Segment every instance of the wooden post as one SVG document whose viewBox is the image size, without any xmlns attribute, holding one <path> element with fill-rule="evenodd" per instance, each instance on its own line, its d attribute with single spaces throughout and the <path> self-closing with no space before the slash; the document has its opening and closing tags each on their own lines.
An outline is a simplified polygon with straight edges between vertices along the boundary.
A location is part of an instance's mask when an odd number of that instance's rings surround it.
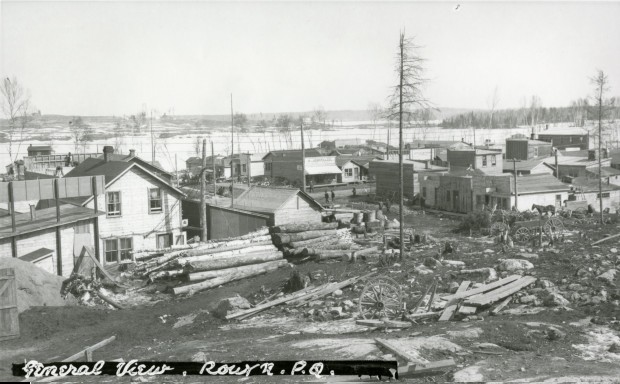
<svg viewBox="0 0 620 384">
<path fill-rule="evenodd" d="M 517 178 L 516 163 L 516 159 L 513 159 L 513 169 L 515 185 L 515 210 L 519 211 L 518 210 L 518 185 Z"/>
<path fill-rule="evenodd" d="M 62 277 L 62 243 L 60 226 L 61 225 L 56 225 L 56 245 L 57 267 L 57 274 Z M 55 178 L 53 183 L 54 187 L 54 197 L 56 205 L 56 212 L 57 224 L 59 224 L 60 220 L 60 210 L 59 191 L 58 180 L 59 179 Z"/>
<path fill-rule="evenodd" d="M 94 242 L 95 256 L 99 262 L 101 262 L 100 247 L 99 240 L 100 242 L 99 235 L 99 227 L 98 216 L 96 215 L 94 221 Z M 97 214 L 98 210 L 98 201 L 97 184 L 97 180 L 96 176 L 93 176 L 92 179 L 93 199 L 94 203 L 94 207 L 95 213 Z"/>
<path fill-rule="evenodd" d="M 248 151 L 247 158 L 247 170 L 246 168 L 247 182 L 248 188 L 251 187 L 251 155 Z"/>
<path fill-rule="evenodd" d="M 400 40 L 400 69 L 399 104 L 399 193 L 399 214 L 400 226 L 399 224 L 400 248 L 399 259 L 403 260 L 404 250 L 404 215 L 403 208 L 404 202 L 403 198 L 404 188 L 403 163 L 403 100 L 404 54 L 404 33 L 401 33 Z M 389 144 L 387 148 L 389 154 Z"/>
<path fill-rule="evenodd" d="M 207 235 L 206 230 L 207 226 L 206 219 L 206 213 L 205 190 L 206 177 L 205 173 L 207 164 L 206 157 L 206 139 L 203 139 L 202 146 L 202 166 L 200 176 L 200 219 L 201 235 L 201 239 L 203 242 L 207 241 Z"/>
<path fill-rule="evenodd" d="M 306 193 L 306 189 L 305 160 L 305 149 L 304 138 L 303 121 L 303 117 L 300 117 L 301 137 L 302 162 L 302 191 Z"/>
<path fill-rule="evenodd" d="M 234 205 L 234 168 L 233 164 L 234 154 L 234 128 L 233 107 L 233 103 L 232 92 L 231 94 L 230 102 L 231 106 L 231 161 L 230 165 L 231 169 L 231 207 L 235 206 Z"/>
<path fill-rule="evenodd" d="M 214 153 L 214 145 L 212 140 L 211 143 L 211 147 L 212 167 L 212 174 L 213 192 L 213 196 L 214 200 L 217 195 L 216 180 L 217 175 L 216 174 L 215 160 Z"/>
</svg>

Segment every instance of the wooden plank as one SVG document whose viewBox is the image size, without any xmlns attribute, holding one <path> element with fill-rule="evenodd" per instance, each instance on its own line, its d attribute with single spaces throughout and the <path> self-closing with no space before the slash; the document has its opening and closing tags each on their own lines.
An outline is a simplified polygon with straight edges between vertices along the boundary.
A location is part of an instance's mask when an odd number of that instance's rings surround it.
<svg viewBox="0 0 620 384">
<path fill-rule="evenodd" d="M 17 286 L 15 278 L 15 272 L 13 268 L 6 268 L 4 269 L 0 269 L 0 276 L 3 278 L 0 281 L 0 340 L 6 340 L 16 338 L 20 336 L 19 321 L 19 317 L 17 303 Z"/>
<path fill-rule="evenodd" d="M 418 320 L 423 318 L 427 318 L 437 316 L 439 316 L 442 312 L 437 311 L 439 312 L 428 312 L 415 314 L 407 315 L 406 317 L 411 320 Z"/>
<path fill-rule="evenodd" d="M 452 304 L 448 306 L 447 306 L 442 313 L 442 314 L 438 320 L 439 321 L 449 321 L 453 315 L 457 308 L 457 304 Z M 466 291 L 469 287 L 471 283 L 471 281 L 463 281 L 460 285 L 455 293 L 456 294 L 460 294 Z"/>
<path fill-rule="evenodd" d="M 507 305 L 509 304 L 512 299 L 512 296 L 508 297 L 504 300 L 491 311 L 492 316 L 493 315 L 496 315 L 500 311 Z"/>
<path fill-rule="evenodd" d="M 384 322 L 380 320 L 366 319 L 358 319 L 360 320 L 356 320 L 356 324 L 368 327 L 374 327 L 381 328 L 385 327 L 385 323 Z"/>
<path fill-rule="evenodd" d="M 96 258 L 95 255 L 94 249 L 90 246 L 84 246 L 87 255 L 91 258 L 93 262 L 103 274 L 106 278 L 107 278 L 114 284 L 119 287 L 124 288 L 129 288 L 122 285 L 115 281 L 113 277 L 106 271 Z"/>
<path fill-rule="evenodd" d="M 502 299 L 509 296 L 523 288 L 533 283 L 537 280 L 535 277 L 529 276 L 525 276 L 525 277 L 500 288 L 475 298 L 471 298 L 465 301 L 465 305 L 481 306 L 489 304 Z"/>
<path fill-rule="evenodd" d="M 464 298 L 489 291 L 496 288 L 503 286 L 521 278 L 521 275 L 512 275 L 502 279 L 501 279 L 493 283 L 487 284 L 477 288 L 456 294 L 443 297 L 444 300 L 448 301 L 452 301 L 452 300 Z"/>
<path fill-rule="evenodd" d="M 469 287 L 471 283 L 471 281 L 463 281 L 460 285 L 455 293 L 455 294 L 459 294 L 465 292 Z"/>
<path fill-rule="evenodd" d="M 388 350 L 407 362 L 416 363 L 423 363 L 415 357 L 411 355 L 407 352 L 401 349 L 389 340 L 385 339 L 375 338 L 375 342 L 384 348 Z"/>
<path fill-rule="evenodd" d="M 463 314 L 475 314 L 477 310 L 477 307 L 473 306 L 469 306 L 463 305 L 459 307 L 458 313 Z"/>
<path fill-rule="evenodd" d="M 605 238 L 599 240 L 592 243 L 591 245 L 596 245 L 603 242 L 620 236 L 620 234 L 614 234 L 616 235 L 609 236 Z"/>
</svg>

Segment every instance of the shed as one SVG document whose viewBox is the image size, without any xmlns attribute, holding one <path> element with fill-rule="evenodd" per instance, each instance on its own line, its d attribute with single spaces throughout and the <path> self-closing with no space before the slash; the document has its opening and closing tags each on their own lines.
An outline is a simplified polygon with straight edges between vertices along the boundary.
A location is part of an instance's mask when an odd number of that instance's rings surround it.
<svg viewBox="0 0 620 384">
<path fill-rule="evenodd" d="M 40 248 L 25 254 L 19 257 L 20 260 L 30 262 L 50 273 L 55 273 L 55 268 L 53 260 L 54 251 L 50 249 L 46 248 Z"/>
<path fill-rule="evenodd" d="M 321 214 L 323 207 L 313 198 L 308 194 L 298 189 L 284 188 L 270 188 L 254 186 L 247 190 L 234 200 L 234 204 L 232 208 L 263 214 L 269 216 L 268 225 L 270 226 L 294 223 L 312 223 L 321 222 L 322 218 Z"/>
</svg>

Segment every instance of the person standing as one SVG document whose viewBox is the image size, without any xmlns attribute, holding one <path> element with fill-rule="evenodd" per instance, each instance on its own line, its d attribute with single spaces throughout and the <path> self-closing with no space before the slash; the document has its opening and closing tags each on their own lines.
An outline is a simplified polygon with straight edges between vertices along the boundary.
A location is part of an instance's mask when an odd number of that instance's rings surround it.
<svg viewBox="0 0 620 384">
<path fill-rule="evenodd" d="M 332 203 L 336 202 L 335 201 L 335 193 L 333 188 L 331 191 L 331 195 Z"/>
<path fill-rule="evenodd" d="M 329 202 L 329 195 L 327 191 L 327 189 L 324 194 L 326 204 L 330 203 Z"/>
</svg>

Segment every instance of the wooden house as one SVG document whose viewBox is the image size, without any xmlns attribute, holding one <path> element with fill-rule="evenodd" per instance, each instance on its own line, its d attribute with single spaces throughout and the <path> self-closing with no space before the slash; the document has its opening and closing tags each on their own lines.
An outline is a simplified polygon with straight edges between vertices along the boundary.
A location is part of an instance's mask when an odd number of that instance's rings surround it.
<svg viewBox="0 0 620 384">
<path fill-rule="evenodd" d="M 374 160 L 370 162 L 370 175 L 375 178 L 377 195 L 386 197 L 392 199 L 398 196 L 400 190 L 399 177 L 399 162 L 394 158 L 389 160 Z M 404 160 L 403 165 L 404 193 L 404 197 L 411 199 L 421 192 L 420 183 L 420 175 L 424 176 L 430 173 L 443 172 L 447 171 L 447 168 L 430 164 L 430 161 L 422 162 L 418 161 Z"/>
<path fill-rule="evenodd" d="M 243 153 L 239 154 L 235 154 L 230 160 L 231 170 L 233 177 L 241 177 L 245 178 L 248 177 L 254 178 L 264 176 L 264 166 L 263 157 L 265 157 L 266 153 Z"/>
<path fill-rule="evenodd" d="M 44 145 L 34 146 L 30 144 L 27 149 L 28 155 L 29 156 L 50 155 L 54 153 L 54 151 L 52 147 L 48 145 Z"/>
<path fill-rule="evenodd" d="M 552 145 L 550 142 L 546 141 L 537 140 L 533 138 L 508 138 L 506 141 L 506 145 L 505 158 L 508 159 L 527 160 L 544 157 L 548 157 L 553 155 L 552 150 Z"/>
<path fill-rule="evenodd" d="M 340 183 L 358 183 L 368 181 L 369 167 L 369 163 L 373 160 L 377 160 L 381 158 L 377 156 L 347 156 L 345 155 L 336 157 L 336 166 L 341 170 L 341 174 L 337 181 Z"/>
<path fill-rule="evenodd" d="M 501 151 L 475 148 L 466 148 L 462 149 L 448 149 L 447 154 L 447 160 L 451 168 L 469 169 L 468 168 L 479 170 L 486 174 L 493 175 L 498 175 L 503 173 L 503 163 Z"/>
<path fill-rule="evenodd" d="M 572 148 L 578 148 L 584 150 L 589 149 L 590 141 L 589 133 L 585 129 L 577 127 L 562 127 L 560 128 L 543 130 L 538 132 L 536 138 L 538 140 L 550 142 L 552 146 L 559 149 Z"/>
<path fill-rule="evenodd" d="M 97 197 L 97 205 L 107 213 L 100 220 L 99 228 L 101 240 L 101 248 L 105 252 L 104 262 L 109 264 L 131 259 L 131 252 L 143 249 L 168 248 L 173 244 L 184 244 L 185 236 L 182 229 L 181 199 L 185 194 L 166 180 L 137 162 L 117 161 L 111 159 L 112 147 L 104 147 L 104 159 L 95 158 L 87 159 L 71 171 L 67 176 L 84 176 L 103 175 L 105 179 L 105 193 Z M 94 198 L 87 198 L 66 199 L 67 203 L 90 208 L 94 208 Z"/>
<path fill-rule="evenodd" d="M 240 210 L 253 212 L 265 215 L 269 217 L 268 224 L 270 226 L 294 223 L 317 223 L 322 221 L 322 205 L 309 195 L 298 189 L 284 188 L 270 188 L 254 186 L 247 190 L 234 200 L 234 204 L 232 208 Z"/>
<path fill-rule="evenodd" d="M 288 151 L 272 151 L 263 157 L 265 169 L 265 176 L 274 181 L 278 180 L 285 181 L 298 186 L 302 184 L 302 155 L 301 150 L 292 150 Z M 336 183 L 341 173 L 340 169 L 336 165 L 335 156 L 324 156 L 316 149 L 309 149 L 305 151 L 305 172 L 306 184 L 320 185 Z"/>
</svg>

